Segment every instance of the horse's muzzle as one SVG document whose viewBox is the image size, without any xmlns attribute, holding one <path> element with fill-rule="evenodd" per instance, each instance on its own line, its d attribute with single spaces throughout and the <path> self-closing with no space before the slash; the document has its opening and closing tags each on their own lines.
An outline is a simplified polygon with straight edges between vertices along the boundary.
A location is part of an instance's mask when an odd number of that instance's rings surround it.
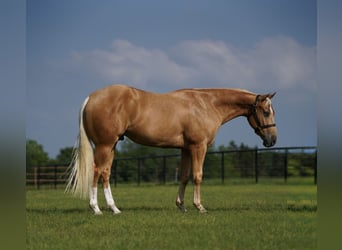
<svg viewBox="0 0 342 250">
<path fill-rule="evenodd" d="M 263 139 L 263 145 L 266 147 L 271 147 L 275 145 L 277 140 L 277 137 L 274 135 L 270 135 L 272 136 L 268 136 L 264 138 Z"/>
</svg>

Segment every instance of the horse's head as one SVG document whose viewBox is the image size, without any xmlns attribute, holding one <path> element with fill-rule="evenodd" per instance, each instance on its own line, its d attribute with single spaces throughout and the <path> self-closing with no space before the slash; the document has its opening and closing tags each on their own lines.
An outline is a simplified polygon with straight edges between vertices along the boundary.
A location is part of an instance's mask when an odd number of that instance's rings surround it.
<svg viewBox="0 0 342 250">
<path fill-rule="evenodd" d="M 271 147 L 275 145 L 277 138 L 277 131 L 274 118 L 275 113 L 271 102 L 271 98 L 277 93 L 272 93 L 274 94 L 257 95 L 254 104 L 251 106 L 249 114 L 247 119 L 249 123 L 254 130 L 256 134 L 260 136 L 263 141 L 263 145 L 266 147 Z"/>
</svg>

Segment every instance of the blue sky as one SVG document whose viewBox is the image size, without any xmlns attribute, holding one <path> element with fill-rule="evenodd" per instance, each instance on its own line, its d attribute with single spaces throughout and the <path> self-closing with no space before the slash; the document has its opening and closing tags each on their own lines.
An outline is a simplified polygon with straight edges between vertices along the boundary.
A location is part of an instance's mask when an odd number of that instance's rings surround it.
<svg viewBox="0 0 342 250">
<path fill-rule="evenodd" d="M 278 92 L 273 101 L 278 129 L 278 146 L 311 146 L 317 143 L 316 109 L 317 87 L 316 77 L 317 15 L 316 2 L 304 0 L 211 1 L 104 1 L 68 1 L 36 0 L 26 2 L 26 82 L 27 101 L 26 124 L 26 137 L 38 141 L 53 158 L 61 148 L 74 145 L 78 132 L 78 110 L 85 97 L 98 88 L 114 83 L 122 83 L 152 91 L 161 92 L 190 87 L 213 87 L 244 88 L 257 93 Z M 226 144 L 231 140 L 251 146 L 262 147 L 262 143 L 249 126 L 245 118 L 238 118 L 221 127 L 215 145 Z"/>
</svg>

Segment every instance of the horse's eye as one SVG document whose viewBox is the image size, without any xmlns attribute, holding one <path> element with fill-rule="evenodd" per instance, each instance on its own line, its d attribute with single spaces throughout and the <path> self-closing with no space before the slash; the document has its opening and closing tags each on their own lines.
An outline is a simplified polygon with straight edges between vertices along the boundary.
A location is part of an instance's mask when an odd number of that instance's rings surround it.
<svg viewBox="0 0 342 250">
<path fill-rule="evenodd" d="M 263 113 L 264 117 L 269 117 L 270 113 L 269 111 L 264 111 Z"/>
</svg>

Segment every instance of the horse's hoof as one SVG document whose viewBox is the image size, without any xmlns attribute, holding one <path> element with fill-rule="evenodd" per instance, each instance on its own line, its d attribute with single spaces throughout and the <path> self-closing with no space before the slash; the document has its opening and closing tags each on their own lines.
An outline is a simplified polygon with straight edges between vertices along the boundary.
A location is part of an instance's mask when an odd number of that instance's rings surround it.
<svg viewBox="0 0 342 250">
<path fill-rule="evenodd" d="M 180 202 L 176 201 L 176 205 L 182 213 L 186 213 L 187 211 L 187 210 L 184 205 L 183 203 L 178 203 Z"/>
<path fill-rule="evenodd" d="M 117 208 L 114 212 L 113 210 L 113 214 L 120 214 L 122 212 L 118 209 Z"/>
<path fill-rule="evenodd" d="M 114 205 L 112 205 L 110 206 L 107 207 L 114 213 L 112 214 L 119 214 L 122 212 Z"/>
<path fill-rule="evenodd" d="M 196 205 L 198 204 L 193 204 L 197 210 L 201 213 L 207 213 L 208 211 L 204 208 L 202 204 Z"/>
<path fill-rule="evenodd" d="M 103 214 L 99 208 L 98 205 L 89 205 L 89 208 L 93 211 L 95 215 L 102 215 Z"/>
<path fill-rule="evenodd" d="M 184 207 L 179 207 L 180 211 L 183 213 L 187 213 L 187 209 L 183 206 Z"/>
</svg>

